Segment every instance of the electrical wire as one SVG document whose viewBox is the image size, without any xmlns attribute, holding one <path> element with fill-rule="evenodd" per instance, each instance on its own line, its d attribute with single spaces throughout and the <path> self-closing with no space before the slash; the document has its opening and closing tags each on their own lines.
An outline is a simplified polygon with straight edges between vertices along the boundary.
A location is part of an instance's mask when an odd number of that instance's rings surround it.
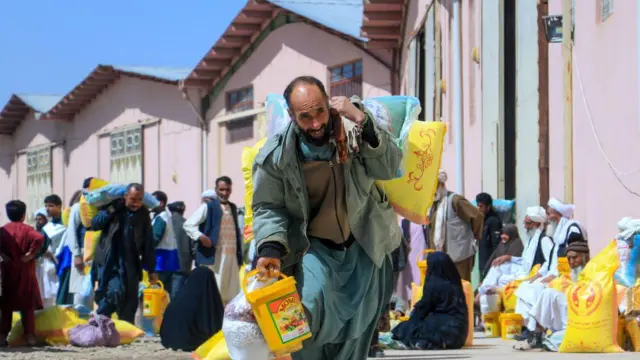
<svg viewBox="0 0 640 360">
<path fill-rule="evenodd" d="M 629 188 L 624 182 L 621 177 L 633 175 L 640 173 L 640 169 L 630 173 L 624 173 L 618 170 L 607 155 L 603 147 L 599 136 L 594 124 L 591 110 L 587 101 L 581 74 L 577 56 L 575 51 L 572 51 L 578 82 L 581 92 L 581 97 L 585 107 L 590 127 L 595 138 L 599 149 L 604 159 L 613 173 L 617 180 L 627 192 L 635 196 L 640 197 L 640 193 L 637 192 Z M 573 43 L 574 49 L 575 47 L 575 43 Z"/>
</svg>

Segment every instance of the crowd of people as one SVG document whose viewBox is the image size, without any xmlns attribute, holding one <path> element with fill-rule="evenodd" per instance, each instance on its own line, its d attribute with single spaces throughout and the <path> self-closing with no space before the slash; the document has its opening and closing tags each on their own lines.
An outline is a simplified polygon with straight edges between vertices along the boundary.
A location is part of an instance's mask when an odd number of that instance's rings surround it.
<svg viewBox="0 0 640 360">
<path fill-rule="evenodd" d="M 129 183 L 124 196 L 99 209 L 90 225 L 81 223 L 79 201 L 83 191 L 89 190 L 92 178 L 88 178 L 71 200 L 68 222 L 62 220 L 62 201 L 56 194 L 45 197 L 43 210 L 35 211 L 35 228 L 24 223 L 28 209 L 20 199 L 5 204 L 9 223 L 0 228 L 1 295 L 0 345 L 5 345 L 13 311 L 20 311 L 28 344 L 35 345 L 34 310 L 56 305 L 85 306 L 109 317 L 113 314 L 133 324 L 140 305 L 138 289 L 145 270 L 152 285 L 161 281 L 171 298 L 160 334 L 164 347 L 191 352 L 222 328 L 224 307 L 240 292 L 239 274 L 243 264 L 250 263 L 264 276 L 277 277 L 281 272 L 295 278 L 312 334 L 293 358 L 342 360 L 384 356 L 378 341 L 378 333 L 390 331 L 389 312 L 410 317 L 392 330 L 393 338 L 411 349 L 459 349 L 465 344 L 469 329 L 469 317 L 462 280 L 470 281 L 477 254 L 482 281 L 474 298 L 481 312 L 491 307 L 502 286 L 534 270 L 533 277 L 518 286 L 516 312 L 525 319 L 521 350 L 540 347 L 540 335 L 547 330 L 556 331 L 566 327 L 566 298 L 547 286 L 558 274 L 558 257 L 567 257 L 574 280 L 589 259 L 586 231 L 573 217 L 573 207 L 551 198 L 545 209 L 537 205 L 526 210 L 524 237 L 513 224 L 505 224 L 494 208 L 490 194 L 478 194 L 475 206 L 462 195 L 446 190 L 447 174 L 441 170 L 427 227 L 398 218 L 375 181 L 395 179 L 403 156 L 388 132 L 381 128 L 357 98 L 328 97 L 321 80 L 305 76 L 294 79 L 283 92 L 292 120 L 282 131 L 269 138 L 254 161 L 253 233 L 252 253 L 249 257 L 243 243 L 242 220 L 236 205 L 229 201 L 233 187 L 230 177 L 217 178 L 215 189 L 202 193 L 202 205 L 187 219 L 183 201 L 171 202 L 162 190 L 151 193 L 161 205 L 154 209 L 143 207 L 144 185 Z M 85 261 L 83 240 L 87 231 L 102 231 L 92 262 Z M 427 257 L 428 269 L 424 279 L 415 263 L 427 248 L 433 250 Z M 413 283 L 423 285 L 423 297 L 409 310 Z M 87 293 L 85 283 L 93 284 Z"/>
<path fill-rule="evenodd" d="M 210 300 L 209 309 L 217 301 L 220 305 L 204 332 L 209 336 L 221 328 L 223 299 L 229 300 L 239 292 L 238 273 L 243 261 L 242 253 L 243 245 L 237 208 L 229 199 L 232 189 L 231 178 L 224 176 L 216 180 L 216 188 L 202 193 L 203 203 L 188 220 L 184 216 L 186 209 L 183 201 L 169 202 L 166 192 L 158 191 L 152 193 L 160 205 L 154 209 L 147 209 L 143 204 L 144 186 L 135 182 L 128 185 L 124 196 L 99 209 L 88 227 L 82 224 L 79 203 L 83 190 L 76 191 L 69 204 L 68 220 L 63 224 L 62 198 L 54 194 L 45 197 L 43 207 L 34 212 L 35 226 L 26 224 L 28 206 L 20 200 L 12 200 L 4 206 L 10 222 L 0 228 L 1 283 L 0 306 L 1 315 L 0 332 L 0 345 L 7 345 L 7 336 L 11 328 L 13 311 L 20 312 L 27 344 L 36 345 L 34 311 L 54 306 L 74 306 L 110 317 L 115 314 L 122 320 L 135 324 L 140 305 L 139 286 L 145 270 L 152 286 L 161 281 L 172 300 L 176 300 L 192 274 L 193 265 L 206 267 L 205 274 L 196 276 L 199 285 L 195 283 L 190 287 L 202 295 L 209 272 L 211 283 L 217 284 L 214 293 L 206 298 Z M 101 231 L 101 236 L 92 258 L 85 262 L 84 241 L 87 231 Z M 82 189 L 87 192 L 93 178 L 87 178 L 83 183 Z"/>
</svg>

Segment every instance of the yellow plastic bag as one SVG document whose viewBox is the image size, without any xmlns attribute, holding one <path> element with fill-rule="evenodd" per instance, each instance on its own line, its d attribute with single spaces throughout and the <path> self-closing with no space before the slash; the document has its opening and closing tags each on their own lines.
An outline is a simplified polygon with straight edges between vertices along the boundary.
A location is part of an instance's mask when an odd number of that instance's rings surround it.
<svg viewBox="0 0 640 360">
<path fill-rule="evenodd" d="M 85 232 L 84 239 L 84 261 L 86 262 L 90 261 L 94 259 L 96 249 L 101 235 L 101 231 L 91 231 L 89 230 Z"/>
<path fill-rule="evenodd" d="M 635 319 L 631 319 L 626 321 L 626 325 L 625 327 L 631 343 L 632 348 L 631 351 L 636 352 L 640 352 L 640 327 Z"/>
<path fill-rule="evenodd" d="M 468 313 L 468 335 L 465 344 L 468 347 L 473 345 L 474 331 L 474 294 L 473 289 L 471 283 L 465 280 L 462 280 L 462 284 L 464 292 Z"/>
<path fill-rule="evenodd" d="M 21 317 L 19 313 L 18 312 L 14 312 L 12 315 L 12 329 L 16 324 L 16 323 L 20 321 L 21 319 Z"/>
<path fill-rule="evenodd" d="M 87 321 L 79 318 L 78 314 L 74 309 L 55 306 L 35 312 L 35 334 L 39 341 L 43 341 L 49 345 L 53 346 L 69 344 L 68 331 L 77 325 L 86 323 Z M 10 346 L 22 346 L 26 344 L 22 322 L 15 322 L 7 340 Z"/>
<path fill-rule="evenodd" d="M 417 121 L 412 124 L 408 134 L 407 148 L 404 153 L 405 173 L 403 177 L 387 181 L 377 181 L 376 186 L 385 192 L 396 213 L 410 221 L 417 224 L 428 224 L 427 213 L 432 204 L 437 184 L 437 178 L 440 168 L 446 125 L 442 122 L 427 122 Z"/>
<path fill-rule="evenodd" d="M 422 298 L 423 290 L 423 286 L 420 284 L 411 283 L 412 290 L 411 303 L 411 308 L 413 308 L 418 301 Z"/>
<path fill-rule="evenodd" d="M 90 228 L 92 219 L 97 215 L 98 211 L 96 207 L 89 204 L 86 200 L 84 196 L 81 196 L 79 203 L 80 205 L 80 217 L 82 225 L 86 228 Z"/>
<path fill-rule="evenodd" d="M 241 160 L 242 171 L 245 187 L 245 199 L 244 232 L 244 237 L 245 243 L 249 243 L 253 240 L 252 223 L 252 205 L 253 191 L 252 170 L 254 161 L 259 151 L 266 142 L 267 138 L 264 138 L 251 147 L 244 147 L 242 153 L 242 162 Z"/>
<path fill-rule="evenodd" d="M 229 360 L 231 359 L 226 345 L 226 341 L 223 335 L 223 331 L 220 331 L 217 333 L 204 343 L 197 348 L 192 354 L 193 359 L 198 360 Z"/>
<path fill-rule="evenodd" d="M 525 279 L 517 279 L 519 280 L 514 280 L 508 283 L 500 292 L 502 302 L 504 309 L 504 311 L 510 313 L 515 311 L 516 304 L 517 300 L 517 296 L 514 294 L 520 285 Z"/>
<path fill-rule="evenodd" d="M 121 345 L 127 345 L 132 343 L 144 335 L 144 331 L 133 325 L 123 320 L 115 319 L 112 316 L 112 319 L 115 325 L 116 329 L 120 335 L 120 341 Z"/>
<path fill-rule="evenodd" d="M 616 241 L 612 241 L 609 245 L 587 263 L 579 278 L 578 282 L 570 286 L 567 292 L 568 313 L 567 318 L 567 328 L 562 342 L 559 348 L 559 352 L 570 353 L 608 353 L 623 352 L 617 343 L 618 319 L 617 297 L 613 276 L 619 265 Z"/>
<path fill-rule="evenodd" d="M 62 213 L 61 216 L 63 224 L 66 227 L 68 227 L 68 224 L 70 212 L 70 208 L 65 208 Z"/>
<path fill-rule="evenodd" d="M 568 289 L 573 283 L 570 279 L 565 276 L 560 276 L 549 282 L 548 287 L 556 290 L 565 294 Z"/>
<path fill-rule="evenodd" d="M 500 290 L 501 299 L 504 309 L 504 311 L 509 313 L 514 312 L 517 300 L 517 296 L 514 294 L 522 282 L 531 278 L 536 274 L 537 274 L 541 266 L 538 264 L 532 268 L 528 276 L 525 278 L 513 280 Z"/>
</svg>

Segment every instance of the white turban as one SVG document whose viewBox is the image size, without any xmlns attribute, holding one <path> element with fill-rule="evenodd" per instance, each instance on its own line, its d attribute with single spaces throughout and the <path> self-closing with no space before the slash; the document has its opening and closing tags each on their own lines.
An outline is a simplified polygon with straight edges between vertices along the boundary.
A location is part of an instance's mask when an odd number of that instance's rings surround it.
<svg viewBox="0 0 640 360">
<path fill-rule="evenodd" d="M 546 221 L 546 213 L 544 209 L 540 206 L 532 206 L 527 208 L 526 212 L 526 216 L 528 216 L 533 222 L 540 223 L 545 223 Z"/>
<path fill-rule="evenodd" d="M 616 239 L 621 240 L 628 240 L 637 233 L 640 233 L 640 219 L 634 219 L 630 217 L 625 217 L 620 220 L 617 224 L 618 228 L 620 232 L 616 237 Z"/>
<path fill-rule="evenodd" d="M 216 198 L 217 196 L 216 192 L 213 190 L 207 190 L 202 193 L 201 198 Z"/>
<path fill-rule="evenodd" d="M 570 218 L 573 216 L 574 210 L 575 208 L 573 204 L 564 204 L 557 199 L 555 198 L 550 198 L 548 202 L 548 206 L 559 213 L 565 218 Z"/>
<path fill-rule="evenodd" d="M 47 217 L 47 213 L 45 208 L 41 208 L 34 212 L 33 217 L 36 218 L 38 216 L 42 216 L 46 218 Z"/>
<path fill-rule="evenodd" d="M 447 182 L 448 177 L 447 173 L 443 170 L 439 170 L 438 177 L 438 182 L 443 184 Z"/>
</svg>

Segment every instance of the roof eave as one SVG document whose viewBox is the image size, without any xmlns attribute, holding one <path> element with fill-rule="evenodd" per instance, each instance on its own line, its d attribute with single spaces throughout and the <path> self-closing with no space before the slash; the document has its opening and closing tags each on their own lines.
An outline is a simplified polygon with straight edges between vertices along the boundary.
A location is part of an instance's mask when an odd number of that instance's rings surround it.
<svg viewBox="0 0 640 360">
<path fill-rule="evenodd" d="M 368 39 L 366 47 L 372 49 L 396 49 L 402 46 L 403 34 L 403 26 L 406 10 L 406 4 L 408 0 L 364 0 L 363 23 L 361 29 L 361 35 Z"/>
</svg>

